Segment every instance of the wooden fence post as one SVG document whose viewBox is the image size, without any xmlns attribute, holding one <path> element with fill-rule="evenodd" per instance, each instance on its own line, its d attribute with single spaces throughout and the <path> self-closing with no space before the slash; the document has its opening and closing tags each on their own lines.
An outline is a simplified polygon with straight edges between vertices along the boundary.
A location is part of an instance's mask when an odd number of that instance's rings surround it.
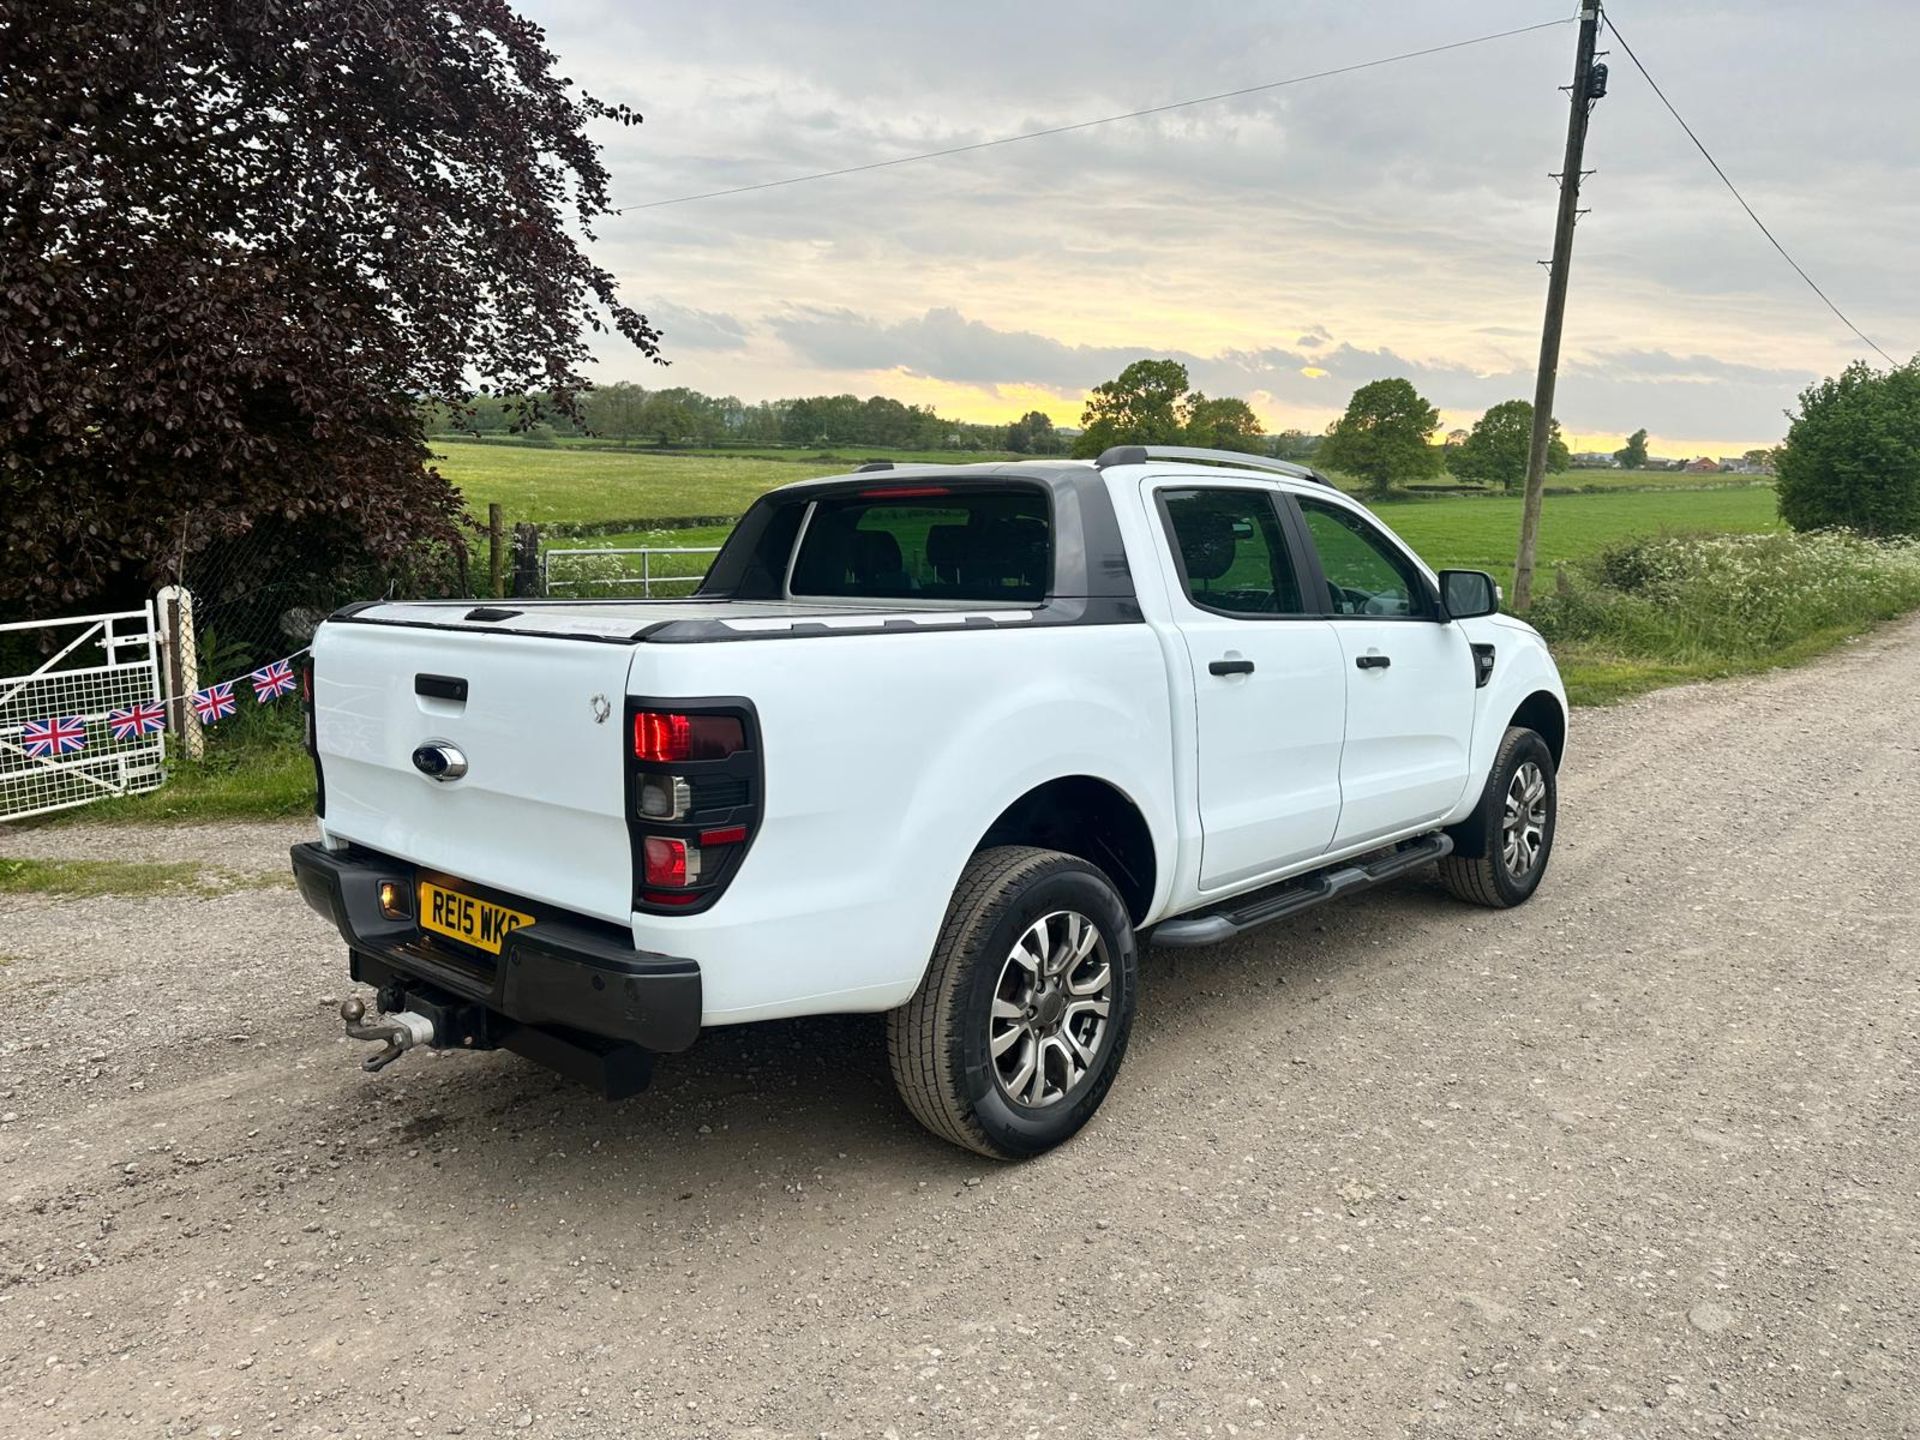
<svg viewBox="0 0 1920 1440">
<path fill-rule="evenodd" d="M 488 524 L 490 551 L 490 596 L 497 599 L 505 596 L 503 571 L 505 544 L 503 510 L 499 503 L 490 503 L 488 507 Z"/>
<path fill-rule="evenodd" d="M 518 597 L 537 597 L 541 590 L 539 573 L 540 537 L 537 525 L 522 522 L 514 526 L 513 565 L 513 594 Z"/>
</svg>

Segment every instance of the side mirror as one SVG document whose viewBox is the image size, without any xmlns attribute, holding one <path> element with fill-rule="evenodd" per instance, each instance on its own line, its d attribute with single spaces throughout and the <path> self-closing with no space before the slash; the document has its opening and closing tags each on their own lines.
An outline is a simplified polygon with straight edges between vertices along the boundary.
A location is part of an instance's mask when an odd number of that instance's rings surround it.
<svg viewBox="0 0 1920 1440">
<path fill-rule="evenodd" d="M 1475 570 L 1442 570 L 1438 576 L 1444 612 L 1447 619 L 1466 619 L 1497 613 L 1501 602 L 1500 588 L 1490 574 Z"/>
</svg>

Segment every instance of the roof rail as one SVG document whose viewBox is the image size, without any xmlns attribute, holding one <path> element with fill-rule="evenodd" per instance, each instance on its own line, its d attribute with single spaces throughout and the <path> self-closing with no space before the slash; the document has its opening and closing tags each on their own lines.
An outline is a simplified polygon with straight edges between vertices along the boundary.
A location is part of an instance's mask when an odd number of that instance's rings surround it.
<svg viewBox="0 0 1920 1440">
<path fill-rule="evenodd" d="M 1097 468 L 1129 464 L 1143 464 L 1150 460 L 1180 460 L 1212 463 L 1271 472 L 1333 487 L 1333 482 L 1310 468 L 1290 462 L 1238 452 L 1203 447 L 1122 445 L 1108 448 L 1094 461 Z"/>
</svg>

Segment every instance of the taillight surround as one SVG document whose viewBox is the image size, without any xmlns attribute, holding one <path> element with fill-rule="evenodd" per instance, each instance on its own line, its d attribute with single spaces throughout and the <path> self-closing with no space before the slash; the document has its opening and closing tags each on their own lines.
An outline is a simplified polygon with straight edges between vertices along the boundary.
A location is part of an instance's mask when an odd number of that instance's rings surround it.
<svg viewBox="0 0 1920 1440">
<path fill-rule="evenodd" d="M 710 908 L 731 883 L 754 839 L 764 807 L 764 770 L 757 711 L 741 697 L 671 698 L 629 697 L 621 739 L 625 750 L 626 814 L 631 841 L 634 910 L 646 914 L 687 915 Z M 667 815 L 660 814 L 662 797 L 671 797 Z M 654 814 L 646 814 L 642 805 L 651 799 Z M 679 875 L 681 884 L 664 884 Z"/>
</svg>

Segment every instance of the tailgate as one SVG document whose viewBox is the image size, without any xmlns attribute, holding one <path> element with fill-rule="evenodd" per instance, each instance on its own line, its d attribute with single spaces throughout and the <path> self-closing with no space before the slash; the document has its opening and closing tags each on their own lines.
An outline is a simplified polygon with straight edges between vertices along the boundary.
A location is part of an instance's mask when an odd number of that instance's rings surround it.
<svg viewBox="0 0 1920 1440">
<path fill-rule="evenodd" d="M 635 649 L 626 644 L 480 630 L 432 629 L 348 622 L 323 624 L 314 639 L 315 736 L 322 770 L 325 832 L 460 878 L 624 925 L 631 923 L 633 875 L 625 808 L 624 722 L 627 679 Z M 468 771 L 457 779 L 436 781 L 414 766 L 414 750 L 441 741 L 464 755 Z"/>
</svg>

